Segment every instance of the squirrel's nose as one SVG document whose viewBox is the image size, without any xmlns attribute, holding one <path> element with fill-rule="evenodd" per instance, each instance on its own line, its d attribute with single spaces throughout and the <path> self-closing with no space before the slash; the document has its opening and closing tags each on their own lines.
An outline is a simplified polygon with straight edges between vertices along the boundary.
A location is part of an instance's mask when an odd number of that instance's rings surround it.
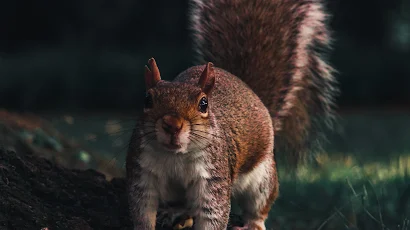
<svg viewBox="0 0 410 230">
<path fill-rule="evenodd" d="M 162 125 L 162 129 L 163 127 L 164 131 L 172 135 L 177 134 L 179 133 L 182 128 L 182 119 L 174 115 L 166 115 L 161 119 L 163 120 Z"/>
</svg>

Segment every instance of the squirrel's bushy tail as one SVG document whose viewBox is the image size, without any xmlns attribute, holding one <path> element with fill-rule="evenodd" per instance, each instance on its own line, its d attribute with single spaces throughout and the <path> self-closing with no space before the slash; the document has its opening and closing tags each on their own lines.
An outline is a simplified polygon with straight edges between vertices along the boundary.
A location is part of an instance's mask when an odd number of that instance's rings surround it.
<svg viewBox="0 0 410 230">
<path fill-rule="evenodd" d="M 333 70 L 326 62 L 323 56 L 329 47 L 330 35 L 326 24 L 327 16 L 320 0 L 193 0 L 191 20 L 196 49 L 199 54 L 200 64 L 210 61 L 240 78 L 249 85 L 269 109 L 273 119 L 275 128 L 275 150 L 281 154 L 285 154 L 292 163 L 296 163 L 305 158 L 307 152 L 314 150 L 320 136 L 321 127 L 331 127 L 334 116 L 333 111 L 333 100 L 337 92 L 336 82 L 333 76 Z"/>
</svg>

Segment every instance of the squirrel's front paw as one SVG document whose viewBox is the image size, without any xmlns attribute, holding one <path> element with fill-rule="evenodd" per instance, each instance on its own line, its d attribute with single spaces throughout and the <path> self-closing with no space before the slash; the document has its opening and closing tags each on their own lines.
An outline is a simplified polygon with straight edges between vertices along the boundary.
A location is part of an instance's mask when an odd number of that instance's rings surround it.
<svg viewBox="0 0 410 230">
<path fill-rule="evenodd" d="M 193 218 L 189 216 L 185 215 L 180 217 L 174 222 L 173 227 L 174 230 L 178 229 L 182 229 L 191 228 L 193 225 Z"/>
</svg>

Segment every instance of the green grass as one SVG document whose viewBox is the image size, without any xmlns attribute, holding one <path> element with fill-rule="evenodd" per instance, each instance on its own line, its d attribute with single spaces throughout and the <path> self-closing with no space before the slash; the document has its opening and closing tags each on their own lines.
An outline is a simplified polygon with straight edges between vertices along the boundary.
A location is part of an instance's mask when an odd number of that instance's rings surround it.
<svg viewBox="0 0 410 230">
<path fill-rule="evenodd" d="M 280 229 L 356 229 L 395 229 L 409 229 L 410 203 L 410 156 L 403 154 L 384 162 L 360 162 L 351 154 L 332 154 L 332 158 L 327 154 L 320 154 L 317 159 L 319 164 L 314 167 L 305 166 L 298 169 L 294 176 L 284 169 L 279 168 L 280 184 L 280 197 L 272 208 L 267 228 Z"/>
</svg>

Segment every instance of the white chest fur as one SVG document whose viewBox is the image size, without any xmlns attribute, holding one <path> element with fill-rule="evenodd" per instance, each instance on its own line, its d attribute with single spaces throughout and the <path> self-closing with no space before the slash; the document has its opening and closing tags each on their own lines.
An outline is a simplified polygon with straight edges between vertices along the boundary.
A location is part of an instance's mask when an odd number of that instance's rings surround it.
<svg viewBox="0 0 410 230">
<path fill-rule="evenodd" d="M 156 178 L 148 177 L 145 179 L 154 179 L 155 181 L 154 185 L 159 194 L 160 199 L 167 200 L 171 198 L 173 191 L 171 191 L 170 183 L 175 182 L 179 184 L 183 189 L 187 190 L 190 184 L 197 181 L 206 179 L 210 177 L 206 163 L 204 161 L 204 152 L 182 154 L 174 154 L 165 152 L 161 152 L 161 150 L 155 149 L 151 146 L 147 146 L 144 151 L 140 156 L 139 162 L 144 171 L 147 172 Z"/>
</svg>

